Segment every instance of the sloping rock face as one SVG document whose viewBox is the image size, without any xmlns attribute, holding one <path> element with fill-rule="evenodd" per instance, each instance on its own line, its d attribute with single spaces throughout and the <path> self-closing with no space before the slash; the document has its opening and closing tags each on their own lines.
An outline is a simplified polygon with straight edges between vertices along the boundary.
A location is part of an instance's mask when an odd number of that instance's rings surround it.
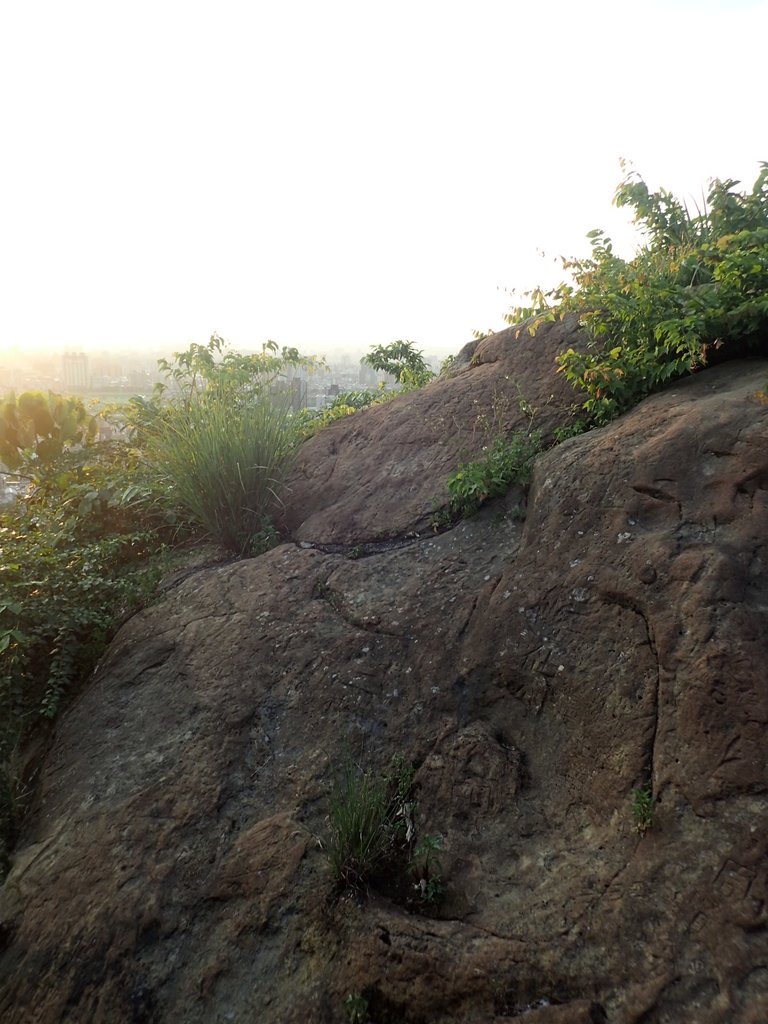
<svg viewBox="0 0 768 1024">
<path fill-rule="evenodd" d="M 575 396 L 572 387 L 556 372 L 555 355 L 570 347 L 578 349 L 585 343 L 574 316 L 563 321 L 542 325 L 534 337 L 514 326 L 464 347 L 461 372 L 385 404 L 373 406 L 316 434 L 302 449 L 283 496 L 285 504 L 284 528 L 298 540 L 329 545 L 360 545 L 427 530 L 433 510 L 447 500 L 446 478 L 462 461 L 472 458 L 498 434 L 530 427 L 531 417 L 546 438 L 571 419 Z"/>
<path fill-rule="evenodd" d="M 767 361 L 717 367 L 650 399 L 612 426 L 565 442 L 538 460 L 524 524 L 509 514 L 515 495 L 437 537 L 426 532 L 403 546 L 358 559 L 288 543 L 260 558 L 197 572 L 123 627 L 92 684 L 61 721 L 40 791 L 1 898 L 0 1017 L 7 1022 L 340 1022 L 349 1020 L 347 996 L 364 997 L 370 1021 L 550 1024 L 733 1024 L 768 1021 L 768 803 L 766 799 L 768 448 Z M 417 833 L 442 836 L 447 898 L 429 917 L 380 892 L 337 894 L 325 851 L 330 779 L 349 753 L 383 769 L 398 754 L 417 766 Z M 306 492 L 304 542 L 365 541 L 376 535 L 368 518 L 359 530 L 342 496 L 335 534 L 328 494 Z M 648 779 L 656 801 L 653 824 L 643 836 L 633 827 L 632 792 Z M 340 461 L 355 435 L 335 430 Z M 407 397 L 417 436 L 418 396 Z"/>
</svg>

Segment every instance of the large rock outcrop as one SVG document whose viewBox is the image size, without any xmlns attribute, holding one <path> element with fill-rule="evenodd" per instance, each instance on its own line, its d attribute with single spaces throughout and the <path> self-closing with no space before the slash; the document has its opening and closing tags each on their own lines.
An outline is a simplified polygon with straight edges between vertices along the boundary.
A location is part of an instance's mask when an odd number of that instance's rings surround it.
<svg viewBox="0 0 768 1024">
<path fill-rule="evenodd" d="M 653 397 L 615 424 L 559 445 L 538 460 L 524 523 L 508 513 L 517 495 L 438 536 L 418 526 L 444 481 L 431 388 L 340 425 L 314 442 L 294 524 L 299 539 L 261 557 L 194 573 L 123 627 L 87 690 L 62 718 L 10 876 L 1 894 L 0 1017 L 10 1022 L 343 1022 L 347 995 L 364 994 L 371 1021 L 557 1024 L 761 1023 L 768 1018 L 768 806 L 766 801 L 768 448 L 767 361 L 719 366 Z M 337 897 L 323 846 L 331 774 L 350 751 L 377 766 L 399 753 L 417 766 L 419 832 L 442 836 L 447 896 L 434 917 L 415 913 L 380 892 Z M 374 509 L 377 451 L 383 504 L 404 509 L 391 528 L 409 542 L 355 559 L 342 546 L 383 540 L 388 530 Z M 657 803 L 653 825 L 644 836 L 634 830 L 631 793 L 648 778 Z M 364 501 L 332 481 L 354 478 L 357 444 Z M 524 370 L 517 375 L 528 401 L 543 406 Z M 460 372 L 453 387 L 470 389 L 477 365 Z M 501 376 L 516 343 L 508 337 L 496 365 Z M 392 445 L 404 464 L 399 492 Z M 555 394 L 551 369 L 540 394 Z M 451 381 L 432 386 L 449 397 Z"/>
<path fill-rule="evenodd" d="M 461 372 L 434 382 L 427 389 L 405 395 L 330 426 L 303 445 L 285 489 L 284 527 L 300 542 L 358 545 L 422 531 L 428 527 L 434 508 L 447 500 L 446 479 L 461 461 L 473 458 L 497 434 L 530 427 L 532 416 L 536 427 L 549 439 L 554 428 L 571 421 L 575 398 L 574 390 L 556 370 L 555 355 L 569 347 L 578 348 L 585 343 L 575 318 L 571 315 L 561 322 L 544 324 L 534 336 L 514 326 L 464 347 Z"/>
</svg>

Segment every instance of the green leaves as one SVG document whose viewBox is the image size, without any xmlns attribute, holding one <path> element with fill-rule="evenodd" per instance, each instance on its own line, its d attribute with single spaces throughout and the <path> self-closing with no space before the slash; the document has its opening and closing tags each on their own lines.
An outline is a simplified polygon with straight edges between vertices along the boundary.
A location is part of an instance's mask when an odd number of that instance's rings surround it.
<svg viewBox="0 0 768 1024">
<path fill-rule="evenodd" d="M 691 214 L 686 206 L 665 190 L 653 192 L 633 173 L 617 189 L 616 204 L 635 209 L 635 219 L 649 240 L 630 262 L 617 258 L 601 232 L 591 232 L 592 258 L 564 263 L 574 274 L 574 287 L 562 286 L 549 294 L 557 316 L 576 311 L 592 339 L 587 352 L 577 353 L 572 348 L 559 356 L 560 369 L 569 381 L 588 394 L 583 407 L 593 424 L 603 424 L 633 406 L 646 395 L 706 365 L 715 351 L 719 360 L 765 349 L 768 332 L 768 164 L 764 164 L 751 193 L 735 192 L 736 181 L 713 181 L 703 209 Z"/>
<path fill-rule="evenodd" d="M 263 344 L 261 353 L 244 355 L 228 350 L 227 342 L 215 333 L 206 345 L 194 343 L 184 352 L 175 353 L 172 360 L 159 359 L 158 365 L 169 381 L 169 386 L 161 386 L 164 392 L 170 386 L 177 396 L 171 400 L 176 404 L 189 404 L 207 390 L 227 395 L 234 404 L 247 401 L 270 389 L 278 378 L 284 375 L 289 368 L 313 371 L 325 367 L 324 361 L 313 356 L 305 357 L 294 347 L 284 347 L 280 350 L 276 342 L 270 340 Z"/>
<path fill-rule="evenodd" d="M 63 453 L 68 446 L 90 444 L 96 433 L 96 419 L 88 412 L 80 399 L 36 391 L 23 393 L 17 398 L 12 392 L 0 404 L 0 460 L 12 471 L 37 480 Z"/>
<path fill-rule="evenodd" d="M 150 559 L 163 548 L 169 527 L 150 499 L 134 448 L 122 442 L 97 442 L 90 439 L 89 419 L 80 402 L 51 395 L 6 404 L 6 412 L 26 418 L 35 434 L 32 448 L 19 450 L 21 465 L 32 481 L 28 490 L 0 514 L 0 861 L 10 845 L 22 807 L 15 761 L 18 743 L 38 726 L 42 718 L 53 718 L 72 689 L 91 672 L 122 616 L 146 601 L 158 577 L 160 567 Z M 34 443 L 51 423 L 57 435 L 56 455 L 44 463 Z"/>
<path fill-rule="evenodd" d="M 513 481 L 527 485 L 530 479 L 533 463 L 542 446 L 541 432 L 535 431 L 529 434 L 519 430 L 508 439 L 501 436 L 495 438 L 482 458 L 465 463 L 448 478 L 447 484 L 450 497 L 450 510 L 453 516 L 467 518 L 475 514 L 484 502 L 505 493 Z"/>
<path fill-rule="evenodd" d="M 0 631 L 0 653 L 6 651 L 10 646 L 12 642 L 19 645 L 25 644 L 28 640 L 25 634 L 18 630 L 14 629 Z"/>
<path fill-rule="evenodd" d="M 390 374 L 402 385 L 404 390 L 412 390 L 422 387 L 435 376 L 424 359 L 423 352 L 416 350 L 413 341 L 398 340 L 386 345 L 372 346 L 370 351 L 361 361 L 376 370 Z"/>
</svg>

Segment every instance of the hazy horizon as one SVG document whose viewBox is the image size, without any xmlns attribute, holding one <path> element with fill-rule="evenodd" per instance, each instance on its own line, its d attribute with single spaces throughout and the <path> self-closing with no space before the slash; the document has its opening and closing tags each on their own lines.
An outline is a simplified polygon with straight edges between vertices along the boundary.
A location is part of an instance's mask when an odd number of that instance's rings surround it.
<svg viewBox="0 0 768 1024">
<path fill-rule="evenodd" d="M 433 0 L 364 5 L 348 0 L 283 5 L 233 0 L 188 5 L 176 0 L 140 0 L 126 8 L 89 0 L 6 5 L 0 19 L 0 80 L 4 97 L 4 186 L 0 195 L 0 355 L 41 349 L 179 351 L 218 332 L 236 349 L 257 348 L 266 339 L 324 354 L 409 338 L 427 353 L 454 354 L 479 330 L 499 329 L 512 301 L 505 290 L 555 284 L 561 275 L 556 257 L 588 255 L 587 231 L 603 227 L 625 255 L 638 242 L 627 213 L 611 206 L 624 156 L 653 188 L 663 187 L 698 203 L 710 177 L 738 178 L 749 188 L 768 154 L 762 52 L 768 33 L 768 0 L 649 0 L 641 10 L 627 0 L 541 0 L 536 6 L 489 0 L 470 5 Z M 700 69 L 721 69 L 725 58 L 739 57 L 733 80 Z"/>
<path fill-rule="evenodd" d="M 192 342 L 176 346 L 147 344 L 143 346 L 69 346 L 53 345 L 27 350 L 16 347 L 0 350 L 0 365 L 15 358 L 34 361 L 41 360 L 60 359 L 67 354 L 84 354 L 88 357 L 117 358 L 171 358 L 174 353 L 186 350 Z M 286 347 L 296 347 L 302 355 L 321 358 L 340 359 L 349 358 L 358 360 L 369 351 L 371 345 L 349 345 L 330 347 L 324 350 L 309 349 L 305 346 L 286 343 Z M 243 354 L 249 354 L 261 351 L 261 345 L 245 345 L 237 346 L 227 343 L 227 350 L 237 351 Z M 437 356 L 444 358 L 447 353 L 417 345 L 426 355 Z M 209 339 L 205 339 L 200 342 L 205 343 Z"/>
</svg>

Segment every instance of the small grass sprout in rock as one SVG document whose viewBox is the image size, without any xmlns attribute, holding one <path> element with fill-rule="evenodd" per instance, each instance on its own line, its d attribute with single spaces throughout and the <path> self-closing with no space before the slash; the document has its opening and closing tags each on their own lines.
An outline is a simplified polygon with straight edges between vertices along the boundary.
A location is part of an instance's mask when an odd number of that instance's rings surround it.
<svg viewBox="0 0 768 1024">
<path fill-rule="evenodd" d="M 654 818 L 654 800 L 651 783 L 647 781 L 644 785 L 632 791 L 632 811 L 635 831 L 642 836 L 652 827 Z"/>
<path fill-rule="evenodd" d="M 369 1020 L 368 1013 L 368 1002 L 362 994 L 358 993 L 349 993 L 344 1001 L 344 1007 L 347 1021 L 351 1024 L 365 1024 Z"/>
<path fill-rule="evenodd" d="M 413 852 L 411 859 L 411 871 L 418 900 L 423 903 L 433 906 L 437 905 L 444 897 L 446 888 L 442 875 L 442 868 L 437 854 L 442 848 L 442 841 L 439 836 L 427 835 L 419 843 Z"/>
</svg>

